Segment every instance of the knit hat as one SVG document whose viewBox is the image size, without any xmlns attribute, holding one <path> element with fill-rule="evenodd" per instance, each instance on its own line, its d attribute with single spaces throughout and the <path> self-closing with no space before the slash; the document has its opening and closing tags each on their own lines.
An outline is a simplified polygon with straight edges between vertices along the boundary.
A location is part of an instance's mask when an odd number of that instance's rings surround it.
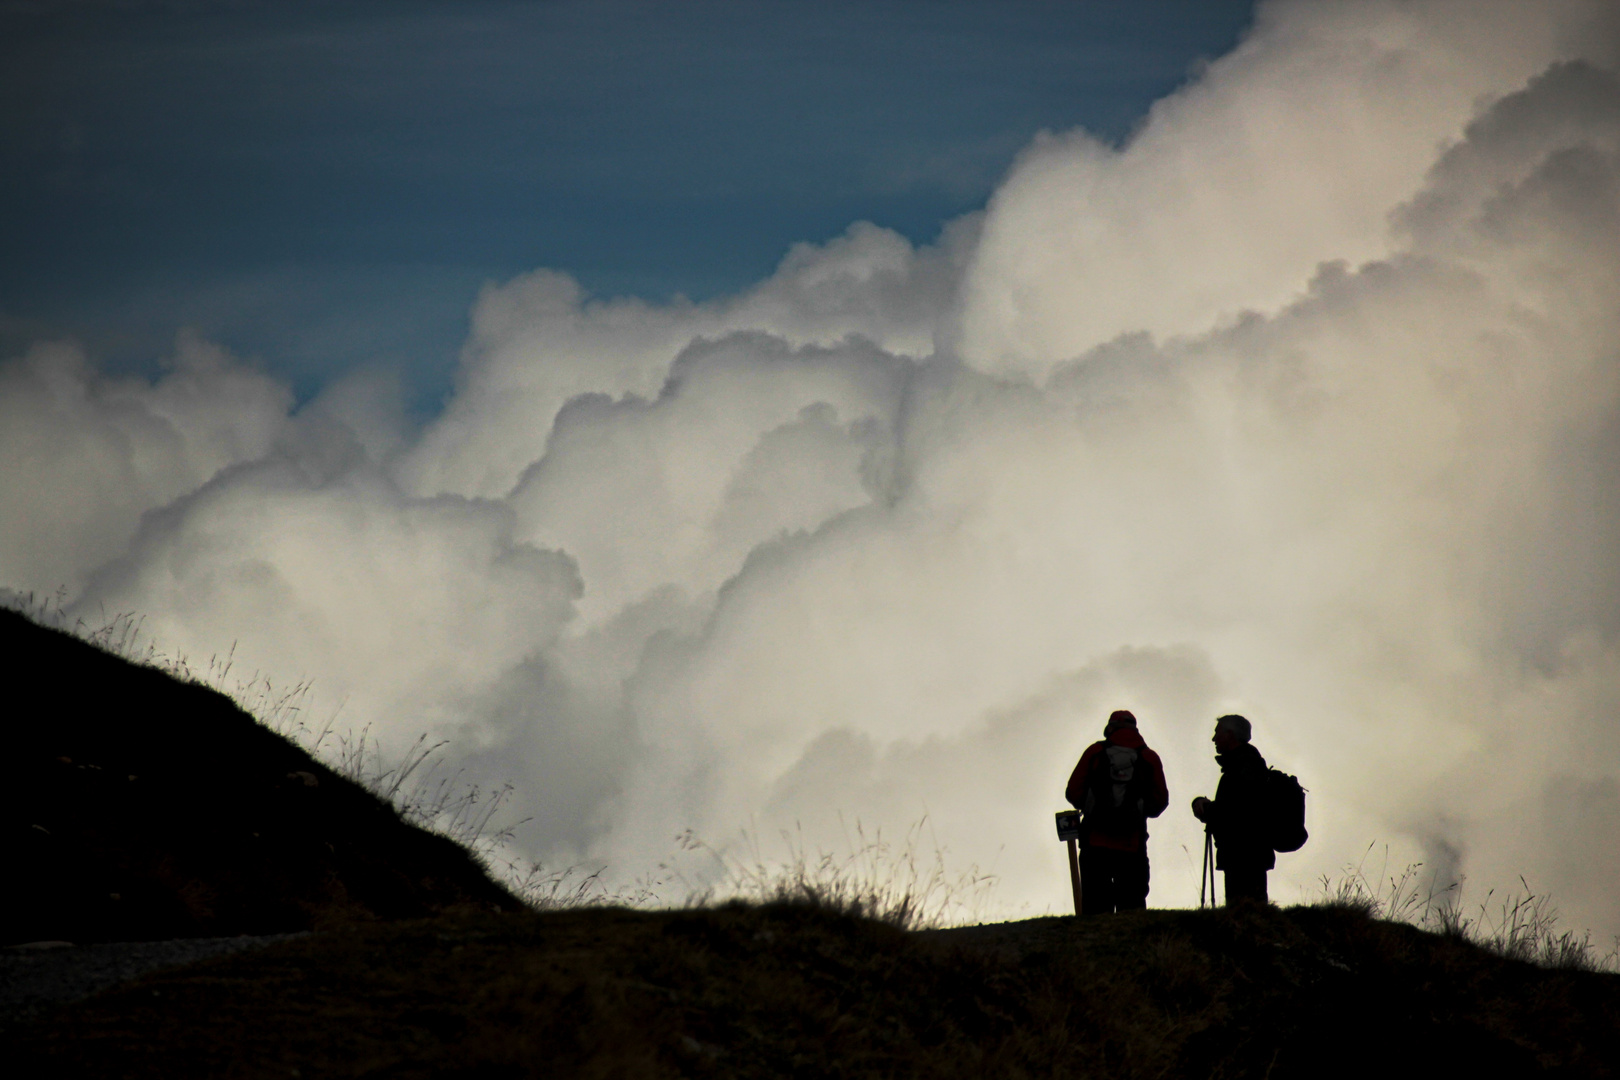
<svg viewBox="0 0 1620 1080">
<path fill-rule="evenodd" d="M 1216 723 L 1217 727 L 1224 727 L 1246 744 L 1251 739 L 1251 724 L 1245 717 L 1235 714 L 1229 714 L 1217 718 Z"/>
<path fill-rule="evenodd" d="M 1127 710 L 1115 710 L 1109 717 L 1104 730 L 1105 737 L 1117 728 L 1123 726 L 1134 728 L 1138 725 L 1133 713 Z"/>
</svg>

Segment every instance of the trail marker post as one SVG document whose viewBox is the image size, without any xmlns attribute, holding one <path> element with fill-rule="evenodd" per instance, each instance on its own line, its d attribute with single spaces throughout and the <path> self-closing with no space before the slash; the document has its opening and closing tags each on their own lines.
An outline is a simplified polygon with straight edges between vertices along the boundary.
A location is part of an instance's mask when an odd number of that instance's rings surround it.
<svg viewBox="0 0 1620 1080">
<path fill-rule="evenodd" d="M 1082 887 L 1078 863 L 1077 842 L 1081 834 L 1080 813 L 1076 810 L 1056 812 L 1056 826 L 1058 838 L 1066 842 L 1075 914 L 1080 916 L 1082 908 Z"/>
</svg>

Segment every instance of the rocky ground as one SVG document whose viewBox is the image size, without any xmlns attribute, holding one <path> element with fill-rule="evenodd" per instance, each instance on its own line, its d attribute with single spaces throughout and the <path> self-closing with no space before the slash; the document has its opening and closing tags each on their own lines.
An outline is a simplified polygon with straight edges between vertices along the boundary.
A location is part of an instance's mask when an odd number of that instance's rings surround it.
<svg viewBox="0 0 1620 1080">
<path fill-rule="evenodd" d="M 165 941 L 77 945 L 64 941 L 38 941 L 0 949 L 0 1030 L 29 1023 L 53 1007 L 83 999 L 155 971 L 179 968 L 204 960 L 296 938 L 304 933 L 276 935 L 181 939 Z"/>
</svg>

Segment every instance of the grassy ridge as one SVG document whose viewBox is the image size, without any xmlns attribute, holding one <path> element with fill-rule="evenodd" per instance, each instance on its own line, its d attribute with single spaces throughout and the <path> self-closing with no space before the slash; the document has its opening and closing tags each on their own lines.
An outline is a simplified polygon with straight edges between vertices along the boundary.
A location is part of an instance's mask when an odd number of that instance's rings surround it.
<svg viewBox="0 0 1620 1080">
<path fill-rule="evenodd" d="M 971 894 L 988 880 L 917 862 L 913 835 L 895 852 L 875 836 L 845 862 L 799 850 L 794 866 L 733 865 L 733 890 L 756 901 L 650 912 L 595 906 L 594 878 L 555 877 L 524 894 L 565 910 L 525 911 L 462 845 L 417 827 L 382 795 L 323 765 L 219 694 L 0 611 L 0 656 L 12 681 L 65 688 L 47 710 L 11 713 L 6 737 L 14 778 L 0 793 L 0 852 L 17 887 L 0 891 L 0 927 L 11 941 L 52 938 L 92 941 L 317 928 L 315 936 L 138 980 L 10 1031 L 0 1052 L 9 1076 L 337 1076 L 1090 1077 L 1427 1075 L 1462 1070 L 1611 1077 L 1620 1062 L 1620 976 L 1594 971 L 1590 940 L 1556 932 L 1544 898 L 1527 897 L 1490 925 L 1417 897 L 1403 876 L 1385 899 L 1357 871 L 1316 907 L 1156 912 L 919 930 L 953 893 Z M 419 757 L 377 776 L 404 781 Z"/>
<path fill-rule="evenodd" d="M 1568 1076 L 1609 1076 L 1620 1059 L 1620 975 L 1550 970 L 1499 958 L 1471 944 L 1336 907 L 1150 912 L 1084 920 L 1060 918 L 915 933 L 803 903 L 667 912 L 612 910 L 456 916 L 387 925 L 360 925 L 147 979 L 65 1009 L 18 1036 L 6 1054 L 30 1075 L 217 1076 L 1079 1077 L 1428 1075 L 1455 1071 L 1549 1071 Z"/>
</svg>

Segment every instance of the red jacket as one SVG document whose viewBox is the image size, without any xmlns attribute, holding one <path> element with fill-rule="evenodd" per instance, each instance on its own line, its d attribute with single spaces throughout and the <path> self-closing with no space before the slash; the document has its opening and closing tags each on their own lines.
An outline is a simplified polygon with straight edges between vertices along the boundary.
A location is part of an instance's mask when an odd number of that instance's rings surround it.
<svg viewBox="0 0 1620 1080">
<path fill-rule="evenodd" d="M 1090 772 L 1108 743 L 1139 750 L 1139 767 L 1146 770 L 1146 790 L 1144 796 L 1145 817 L 1154 818 L 1160 815 L 1168 804 L 1168 793 L 1161 760 L 1146 744 L 1136 729 L 1127 725 L 1118 727 L 1104 740 L 1093 744 L 1085 750 L 1071 776 L 1066 789 L 1066 799 L 1077 808 L 1083 807 Z M 1082 844 L 1119 850 L 1143 850 L 1147 836 L 1146 828 L 1126 834 L 1107 832 L 1099 828 L 1085 829 Z"/>
</svg>

